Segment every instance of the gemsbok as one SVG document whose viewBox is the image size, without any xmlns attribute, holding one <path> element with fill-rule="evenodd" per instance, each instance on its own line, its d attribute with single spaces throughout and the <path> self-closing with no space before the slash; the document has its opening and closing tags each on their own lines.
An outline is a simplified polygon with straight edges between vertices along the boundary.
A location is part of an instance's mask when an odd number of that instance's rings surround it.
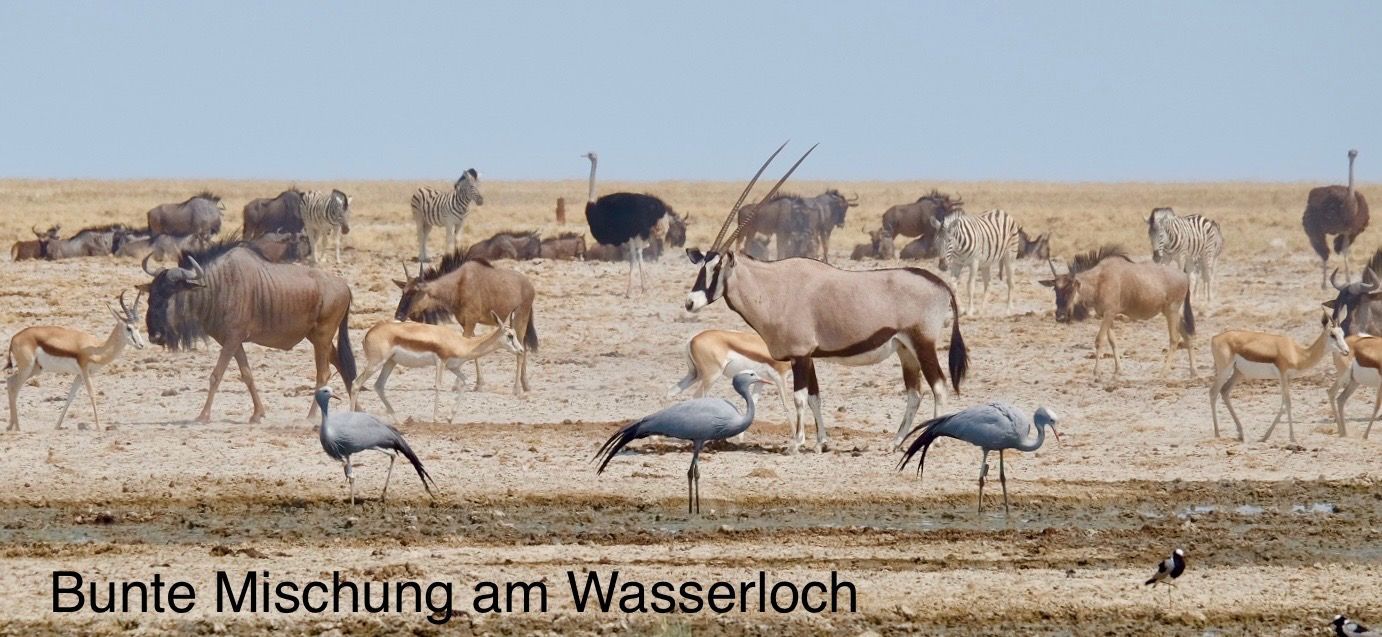
<svg viewBox="0 0 1382 637">
<path fill-rule="evenodd" d="M 1373 411 L 1363 436 L 1367 440 L 1373 423 L 1382 409 L 1382 337 L 1366 335 L 1346 336 L 1347 350 L 1335 357 L 1337 376 L 1336 380 L 1329 390 L 1330 403 L 1335 415 L 1338 435 L 1343 438 L 1347 433 L 1344 417 L 1344 409 L 1347 401 L 1360 384 L 1377 390 Z"/>
<path fill-rule="evenodd" d="M 1326 312 L 1321 319 L 1321 333 L 1310 346 L 1302 346 L 1286 335 L 1251 331 L 1232 330 L 1220 333 L 1211 339 L 1211 349 L 1214 361 L 1214 376 L 1209 396 L 1215 437 L 1220 435 L 1217 414 L 1217 399 L 1222 397 L 1235 424 L 1240 442 L 1244 441 L 1243 427 L 1231 403 L 1230 394 L 1235 383 L 1241 379 L 1279 380 L 1282 395 L 1280 406 L 1274 420 L 1260 441 L 1264 442 L 1268 439 L 1284 413 L 1287 417 L 1290 442 L 1295 442 L 1290 393 L 1290 380 L 1313 367 L 1331 351 L 1346 357 L 1350 350 L 1342 329 Z"/>
<path fill-rule="evenodd" d="M 1169 370 L 1173 355 L 1181 346 L 1187 350 L 1191 379 L 1196 377 L 1193 344 L 1195 325 L 1188 280 L 1184 272 L 1168 264 L 1134 263 L 1119 247 L 1105 246 L 1077 256 L 1067 264 L 1067 274 L 1057 274 L 1053 261 L 1047 260 L 1054 278 L 1038 282 L 1054 289 L 1056 298 L 1055 319 L 1061 323 L 1084 320 L 1091 312 L 1102 319 L 1095 341 L 1094 375 L 1097 380 L 1105 340 L 1109 344 L 1114 360 L 1114 378 L 1121 373 L 1121 361 L 1113 332 L 1114 318 L 1121 315 L 1130 320 L 1141 321 L 1161 314 L 1167 322 L 1169 343 L 1161 373 L 1163 377 Z"/>
<path fill-rule="evenodd" d="M 76 374 L 55 427 L 60 428 L 79 389 L 84 385 L 91 400 L 95 429 L 100 430 L 99 416 L 91 376 L 116 358 L 128 344 L 140 350 L 146 345 L 138 327 L 139 318 L 137 313 L 141 295 L 137 294 L 134 305 L 126 305 L 122 291 L 119 312 L 106 303 L 117 323 L 104 341 L 78 330 L 52 326 L 37 326 L 23 329 L 10 340 L 6 370 L 15 369 L 7 380 L 9 412 L 8 431 L 19 431 L 17 400 L 19 389 L 29 380 L 45 370 Z"/>
<path fill-rule="evenodd" d="M 492 314 L 498 328 L 483 336 L 469 338 L 452 328 L 426 323 L 387 321 L 374 325 L 364 337 L 362 348 L 367 361 L 363 370 L 356 379 L 351 404 L 352 411 L 358 411 L 360 391 L 369 378 L 377 371 L 380 375 L 373 386 L 391 418 L 396 422 L 397 416 L 385 393 L 386 382 L 396 365 L 413 368 L 435 366 L 433 422 L 438 422 L 439 396 L 443 368 L 456 376 L 452 391 L 456 397 L 447 423 L 452 422 L 458 409 L 464 384 L 463 363 L 475 360 L 503 348 L 514 354 L 521 354 L 523 347 L 512 325 L 514 317 L 512 311 L 506 320 Z"/>
<path fill-rule="evenodd" d="M 675 397 L 695 385 L 692 397 L 699 398 L 705 396 L 717 378 L 731 379 L 740 372 L 751 369 L 757 372 L 763 379 L 776 387 L 786 416 L 790 421 L 794 414 L 787 404 L 788 393 L 784 379 L 791 367 L 791 363 L 772 359 L 767 346 L 760 335 L 745 331 L 709 329 L 697 333 L 686 344 L 686 359 L 688 369 L 687 374 L 667 391 L 666 398 Z M 804 441 L 804 429 L 797 418 L 794 428 L 793 442 L 788 450 L 795 455 Z"/>
<path fill-rule="evenodd" d="M 920 392 L 923 375 L 934 398 L 934 413 L 939 414 L 945 401 L 945 376 L 936 353 L 947 319 L 952 319 L 948 359 L 951 381 L 957 392 L 968 366 L 968 353 L 959 328 L 959 310 L 953 291 L 935 274 L 917 267 L 848 272 L 810 258 L 762 262 L 732 248 L 753 216 L 741 218 L 733 233 L 726 236 L 750 190 L 785 144 L 766 161 L 734 204 L 708 252 L 688 248 L 688 258 L 700 268 L 686 301 L 687 311 L 696 312 L 723 297 L 729 307 L 762 337 L 773 360 L 791 361 L 796 404 L 809 403 L 816 423 L 818 453 L 827 447 L 814 359 L 823 359 L 850 365 L 872 365 L 896 354 L 901 363 L 906 394 L 906 407 L 894 441 L 895 446 L 910 429 L 921 400 Z M 809 149 L 763 199 L 769 200 L 809 153 Z"/>
</svg>

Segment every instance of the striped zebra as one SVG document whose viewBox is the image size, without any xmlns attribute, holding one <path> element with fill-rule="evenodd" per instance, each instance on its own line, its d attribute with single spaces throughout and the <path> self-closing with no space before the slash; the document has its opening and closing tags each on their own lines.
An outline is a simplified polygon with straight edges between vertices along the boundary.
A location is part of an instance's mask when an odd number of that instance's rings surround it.
<svg viewBox="0 0 1382 637">
<path fill-rule="evenodd" d="M 444 192 L 425 187 L 417 189 L 411 200 L 411 210 L 417 229 L 419 245 L 419 263 L 428 262 L 427 239 L 432 226 L 445 227 L 447 232 L 447 254 L 455 250 L 458 235 L 462 230 L 472 202 L 477 206 L 484 205 L 484 199 L 478 187 L 478 172 L 472 168 L 465 171 L 455 183 L 452 192 Z"/>
<path fill-rule="evenodd" d="M 1190 279 L 1192 290 L 1198 286 L 1210 305 L 1214 303 L 1214 270 L 1216 262 L 1224 247 L 1223 237 L 1218 223 L 1201 215 L 1177 216 L 1171 207 L 1154 208 L 1148 219 L 1148 235 L 1152 250 L 1153 260 L 1159 263 L 1177 262 Z"/>
<path fill-rule="evenodd" d="M 311 245 L 311 262 L 316 264 L 325 248 L 326 238 L 334 236 L 336 262 L 341 263 L 341 249 L 342 235 L 349 233 L 349 213 L 350 197 L 339 190 L 333 190 L 329 193 L 318 191 L 302 192 L 302 206 L 301 211 L 304 230 Z"/>
<path fill-rule="evenodd" d="M 976 272 L 983 271 L 983 293 L 980 306 L 981 311 L 986 306 L 992 265 L 999 265 L 999 276 L 1007 281 L 1007 307 L 1010 312 L 1012 305 L 1013 281 L 1011 263 L 1017 252 L 1019 226 L 1006 211 L 994 209 L 975 216 L 958 209 L 936 224 L 938 233 L 936 240 L 941 247 L 941 258 L 939 266 L 942 271 L 949 269 L 954 275 L 957 288 L 962 270 L 969 268 L 966 291 L 968 297 L 966 314 L 974 314 L 973 288 Z"/>
</svg>

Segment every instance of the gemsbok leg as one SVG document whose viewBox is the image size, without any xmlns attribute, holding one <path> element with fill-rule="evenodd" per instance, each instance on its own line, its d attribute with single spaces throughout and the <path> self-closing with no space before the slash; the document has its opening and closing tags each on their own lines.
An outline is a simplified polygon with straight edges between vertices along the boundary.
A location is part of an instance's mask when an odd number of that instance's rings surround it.
<svg viewBox="0 0 1382 637">
<path fill-rule="evenodd" d="M 814 367 L 814 361 L 808 357 L 793 359 L 794 396 L 798 412 L 797 421 L 804 434 L 804 426 L 801 422 L 801 413 L 808 405 L 814 417 L 816 427 L 816 449 L 818 453 L 823 452 L 826 448 L 828 436 L 820 409 L 819 387 Z M 794 444 L 788 448 L 794 455 L 797 451 Z"/>
</svg>

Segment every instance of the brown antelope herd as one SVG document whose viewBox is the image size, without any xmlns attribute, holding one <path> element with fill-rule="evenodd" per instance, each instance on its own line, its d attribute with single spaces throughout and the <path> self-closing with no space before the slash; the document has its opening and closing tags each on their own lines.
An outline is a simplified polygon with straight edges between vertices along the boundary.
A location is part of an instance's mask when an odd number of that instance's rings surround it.
<svg viewBox="0 0 1382 637">
<path fill-rule="evenodd" d="M 19 429 L 19 389 L 43 370 L 74 374 L 58 425 L 83 386 L 100 427 L 92 376 L 129 346 L 143 348 L 140 314 L 150 343 L 180 350 L 214 339 L 221 347 L 198 421 L 210 421 L 213 396 L 232 358 L 253 404 L 252 423 L 266 415 L 247 357 L 246 343 L 287 350 L 305 340 L 310 343 L 318 388 L 339 372 L 356 409 L 369 378 L 390 417 L 397 417 L 384 389 L 394 367 L 435 367 L 432 419 L 438 421 L 442 371 L 455 375 L 452 391 L 459 406 L 466 361 L 474 362 L 476 390 L 483 386 L 479 358 L 502 350 L 516 357 L 513 394 L 532 392 L 528 367 L 538 348 L 535 308 L 538 288 L 527 274 L 497 264 L 504 260 L 586 261 L 659 259 L 669 247 L 685 246 L 688 219 L 654 196 L 619 193 L 594 198 L 595 153 L 591 153 L 590 235 L 569 231 L 545 237 L 531 228 L 506 231 L 451 251 L 436 265 L 426 264 L 426 228 L 444 226 L 451 246 L 472 206 L 482 205 L 477 171 L 467 169 L 451 190 L 420 189 L 410 203 L 422 246 L 416 273 L 405 264 L 395 316 L 370 328 L 363 339 L 364 369 L 358 376 L 349 335 L 351 283 L 316 266 L 315 247 L 303 223 L 312 195 L 294 188 L 244 205 L 242 229 L 221 235 L 224 201 L 210 191 L 148 209 L 145 226 L 117 223 L 83 229 L 64 238 L 57 224 L 12 244 L 11 261 L 49 261 L 105 255 L 139 260 L 149 278 L 129 306 L 121 293 L 113 330 L 105 340 L 61 326 L 32 326 L 11 336 L 6 365 L 10 431 Z M 805 443 L 804 411 L 813 415 L 818 452 L 828 443 L 815 362 L 871 366 L 895 356 L 900 361 L 904 403 L 894 443 L 910 432 L 925 390 L 932 396 L 932 415 L 944 411 L 948 384 L 957 392 L 968 372 L 971 349 L 961 332 L 961 315 L 973 312 L 975 272 L 983 274 L 982 312 L 992 267 L 1008 287 L 1009 313 L 1017 258 L 1044 259 L 1052 277 L 1036 281 L 1054 291 L 1054 320 L 1062 325 L 1097 316 L 1092 371 L 1097 380 L 1105 347 L 1112 353 L 1114 381 L 1123 373 L 1116 321 L 1166 320 L 1167 342 L 1160 373 L 1165 376 L 1182 349 L 1195 379 L 1195 304 L 1214 304 L 1214 266 L 1226 242 L 1216 222 L 1200 215 L 1180 215 L 1167 205 L 1153 208 L 1146 219 L 1152 259 L 1136 260 L 1119 246 L 1101 246 L 1073 255 L 1058 269 L 1048 233 L 1030 233 L 1003 209 L 968 213 L 960 195 L 933 190 L 882 211 L 867 243 L 854 246 L 850 259 L 900 261 L 897 265 L 843 269 L 830 265 L 830 237 L 860 200 L 832 188 L 812 197 L 779 190 L 806 155 L 757 202 L 745 202 L 763 169 L 749 184 L 707 248 L 685 250 L 698 271 L 683 306 L 694 313 L 722 299 L 749 329 L 708 329 L 692 336 L 682 352 L 689 370 L 666 394 L 707 394 L 716 380 L 751 368 L 776 387 L 793 431 L 787 450 L 794 454 Z M 1358 386 L 1382 386 L 1382 335 L 1382 250 L 1353 277 L 1348 250 L 1368 225 L 1368 204 L 1352 179 L 1356 151 L 1348 151 L 1348 185 L 1318 187 L 1308 193 L 1301 224 L 1328 271 L 1329 235 L 1345 269 L 1325 276 L 1337 294 L 1326 301 L 1318 338 L 1304 346 L 1285 335 L 1243 329 L 1226 331 L 1209 339 L 1214 368 L 1209 384 L 1210 418 L 1218 438 L 1218 400 L 1222 398 L 1242 441 L 1246 436 L 1230 396 L 1239 379 L 1277 380 L 1281 390 L 1280 409 L 1261 439 L 1266 441 L 1284 414 L 1290 441 L 1295 441 L 1290 384 L 1330 354 L 1337 379 L 1327 393 L 1339 436 L 1346 435 L 1344 407 Z M 969 312 L 963 312 L 956 290 L 937 274 L 910 262 L 938 258 L 941 270 L 969 271 Z M 342 225 L 348 194 L 331 191 L 343 204 L 308 221 Z M 1367 437 L 1382 405 L 1380 393 L 1362 437 Z M 788 407 L 786 377 L 790 371 L 794 406 Z M 151 259 L 171 265 L 151 270 Z"/>
</svg>

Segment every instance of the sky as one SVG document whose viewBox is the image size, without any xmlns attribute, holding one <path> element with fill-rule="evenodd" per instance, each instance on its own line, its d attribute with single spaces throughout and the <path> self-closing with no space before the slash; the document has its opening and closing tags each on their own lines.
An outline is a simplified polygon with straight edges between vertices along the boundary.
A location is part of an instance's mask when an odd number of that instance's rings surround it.
<svg viewBox="0 0 1382 637">
<path fill-rule="evenodd" d="M 781 141 L 793 139 L 784 157 L 821 143 L 797 178 L 829 180 L 1258 181 L 1343 181 L 1348 147 L 1359 148 L 1358 179 L 1382 182 L 1382 2 L 917 2 L 745 2 L 738 0 L 587 2 L 92 2 L 0 0 L 0 177 L 80 178 L 451 179 L 468 167 L 497 180 L 583 179 L 589 166 L 580 154 L 598 151 L 602 178 L 614 180 L 745 180 Z"/>
</svg>

